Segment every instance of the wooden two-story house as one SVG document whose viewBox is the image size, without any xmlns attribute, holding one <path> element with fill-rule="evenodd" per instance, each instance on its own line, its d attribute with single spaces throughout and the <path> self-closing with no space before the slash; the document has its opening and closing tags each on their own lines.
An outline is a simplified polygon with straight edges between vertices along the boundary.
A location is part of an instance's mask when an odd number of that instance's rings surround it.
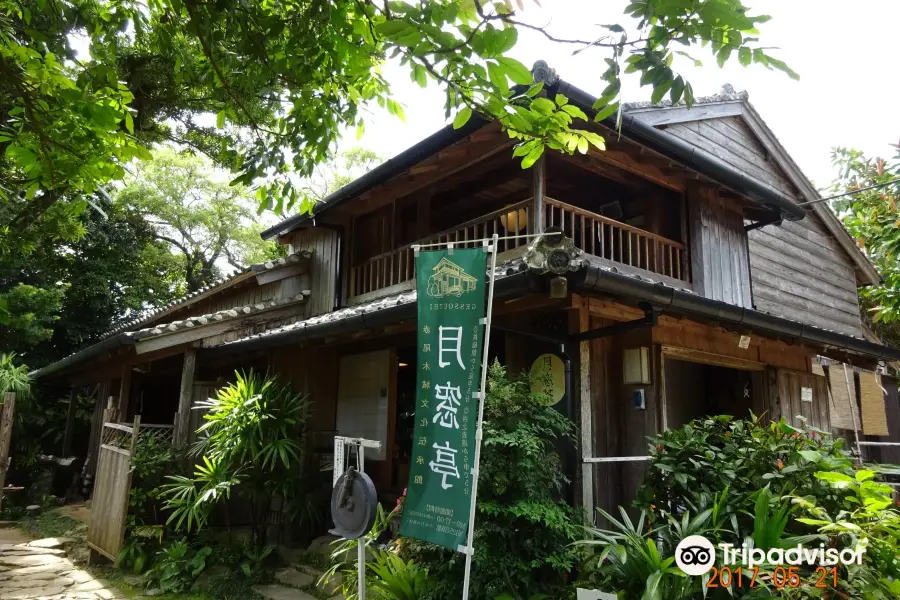
<svg viewBox="0 0 900 600">
<path fill-rule="evenodd" d="M 619 133 L 613 120 L 587 125 L 606 137 L 607 150 L 579 155 L 547 154 L 531 169 L 524 171 L 512 156 L 513 141 L 494 123 L 474 118 L 459 130 L 448 126 L 332 194 L 309 214 L 290 217 L 263 234 L 289 247 L 288 259 L 254 267 L 159 311 L 122 325 L 104 340 L 36 373 L 39 380 L 69 386 L 89 386 L 99 397 L 95 427 L 109 405 L 123 422 L 140 413 L 144 422 L 174 424 L 178 441 L 188 440 L 196 421 L 189 408 L 240 367 L 280 373 L 313 397 L 312 445 L 325 452 L 336 433 L 382 440 L 384 449 L 365 463 L 381 492 L 398 492 L 406 486 L 414 418 L 416 295 L 414 289 L 414 244 L 449 241 L 461 248 L 496 233 L 501 236 L 490 353 L 513 370 L 529 369 L 538 357 L 556 356 L 566 373 L 558 408 L 578 423 L 580 444 L 566 458 L 575 483 L 571 499 L 586 508 L 625 503 L 642 477 L 647 436 L 705 414 L 759 414 L 828 429 L 837 428 L 834 398 L 818 356 L 871 371 L 881 359 L 900 360 L 900 351 L 864 338 L 856 291 L 880 278 L 825 203 L 810 203 L 820 197 L 743 95 L 727 89 L 720 95 L 698 99 L 694 107 L 638 104 L 627 107 Z M 535 272 L 521 258 L 534 235 L 552 227 L 581 251 L 564 280 Z M 540 62 L 534 72 L 552 97 L 559 92 L 588 112 L 595 98 L 560 79 Z"/>
</svg>

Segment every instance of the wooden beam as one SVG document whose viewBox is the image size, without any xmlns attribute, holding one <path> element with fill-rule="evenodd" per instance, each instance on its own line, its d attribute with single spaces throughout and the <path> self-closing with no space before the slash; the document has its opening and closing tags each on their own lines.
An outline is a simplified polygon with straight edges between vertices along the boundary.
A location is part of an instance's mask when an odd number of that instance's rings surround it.
<svg viewBox="0 0 900 600">
<path fill-rule="evenodd" d="M 678 105 L 664 108 L 654 107 L 629 111 L 629 115 L 633 115 L 639 120 L 652 126 L 656 126 L 695 121 L 707 119 L 741 115 L 743 111 L 743 100 L 735 100 L 710 104 L 696 105 L 690 108 Z"/>
<path fill-rule="evenodd" d="M 118 414 L 121 421 L 128 419 L 131 395 L 132 373 L 132 366 L 127 362 L 122 365 L 118 403 Z"/>
<path fill-rule="evenodd" d="M 5 485 L 6 475 L 10 466 L 9 450 L 14 419 L 15 401 L 15 393 L 7 392 L 4 395 L 2 409 L 2 416 L 0 416 L 0 509 L 2 509 L 3 490 Z"/>
<path fill-rule="evenodd" d="M 352 203 L 345 204 L 342 209 L 349 214 L 364 214 L 389 203 L 396 199 L 416 192 L 465 170 L 500 152 L 512 147 L 513 141 L 497 127 L 488 126 L 476 132 L 464 140 L 439 152 L 424 160 L 418 165 L 399 174 L 383 184 L 364 193 Z"/>
<path fill-rule="evenodd" d="M 262 272 L 256 275 L 257 282 L 260 286 L 269 283 L 281 280 L 295 275 L 299 275 L 308 272 L 310 260 L 309 257 L 295 263 L 283 267 Z"/>
<path fill-rule="evenodd" d="M 592 361 L 590 340 L 584 340 L 579 343 L 579 419 L 581 458 L 581 506 L 588 519 L 588 524 L 593 524 L 594 502 L 593 465 L 584 461 L 593 457 L 594 450 L 593 439 L 593 419 L 591 377 Z M 590 314 L 587 299 L 581 297 L 578 310 L 579 322 L 579 332 L 583 333 L 591 329 Z"/>
<path fill-rule="evenodd" d="M 67 410 L 67 415 L 62 447 L 62 456 L 67 457 L 71 455 L 72 449 L 72 443 L 75 423 L 77 402 L 77 393 L 75 388 L 71 388 L 69 395 L 69 402 Z"/>
<path fill-rule="evenodd" d="M 176 413 L 175 430 L 175 446 L 180 447 L 186 444 L 189 438 L 190 411 L 192 406 L 197 354 L 195 348 L 187 348 L 184 353 L 179 399 L 178 412 Z"/>
<path fill-rule="evenodd" d="M 531 233 L 542 233 L 544 226 L 543 210 L 544 204 L 544 197 L 546 193 L 546 157 L 542 156 L 533 166 L 531 220 Z"/>
</svg>

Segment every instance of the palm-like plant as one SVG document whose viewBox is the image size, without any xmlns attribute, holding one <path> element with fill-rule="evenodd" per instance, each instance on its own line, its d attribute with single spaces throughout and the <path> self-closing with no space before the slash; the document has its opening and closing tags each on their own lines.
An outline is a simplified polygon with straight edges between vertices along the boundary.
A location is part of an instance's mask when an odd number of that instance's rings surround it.
<svg viewBox="0 0 900 600">
<path fill-rule="evenodd" d="M 599 580 L 595 583 L 628 599 L 655 600 L 681 600 L 689 597 L 696 583 L 675 565 L 674 550 L 679 538 L 673 539 L 672 525 L 681 534 L 698 534 L 705 531 L 712 511 L 708 509 L 693 519 L 686 513 L 679 522 L 673 516 L 671 525 L 654 531 L 645 529 L 647 514 L 642 511 L 636 522 L 631 520 L 624 508 L 620 507 L 621 521 L 599 508 L 599 513 L 612 525 L 612 529 L 587 528 L 589 539 L 583 540 L 579 544 L 604 547 L 595 564 Z"/>
<path fill-rule="evenodd" d="M 28 368 L 23 365 L 15 365 L 16 353 L 10 353 L 8 354 L 4 353 L 0 355 L 0 394 L 8 392 L 15 393 L 19 399 L 30 397 L 31 391 L 31 380 L 28 373 Z"/>
<path fill-rule="evenodd" d="M 199 457 L 193 477 L 172 476 L 163 494 L 172 513 L 168 521 L 178 529 L 204 526 L 214 505 L 230 498 L 232 490 L 246 498 L 250 504 L 254 539 L 259 545 L 265 542 L 264 518 L 272 496 L 280 496 L 287 506 L 302 499 L 293 497 L 297 486 L 291 484 L 300 476 L 309 403 L 307 395 L 293 391 L 289 384 L 277 378 L 255 374 L 252 370 L 248 373 L 237 372 L 235 382 L 219 390 L 215 397 L 195 404 L 195 409 L 205 409 L 205 423 L 198 429 L 199 439 L 192 449 L 192 455 Z"/>
</svg>

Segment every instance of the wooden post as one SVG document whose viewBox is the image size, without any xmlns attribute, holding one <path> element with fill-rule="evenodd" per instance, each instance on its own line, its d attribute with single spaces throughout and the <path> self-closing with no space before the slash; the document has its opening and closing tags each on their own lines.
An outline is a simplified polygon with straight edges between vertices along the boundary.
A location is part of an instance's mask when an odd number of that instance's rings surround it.
<svg viewBox="0 0 900 600">
<path fill-rule="evenodd" d="M 7 392 L 4 395 L 4 399 L 2 407 L 2 416 L 0 416 L 0 509 L 2 509 L 3 490 L 5 486 L 6 475 L 10 464 L 9 453 L 10 442 L 12 433 L 15 404 L 15 393 Z"/>
<path fill-rule="evenodd" d="M 118 403 L 118 416 L 121 421 L 126 421 L 129 417 L 130 400 L 132 383 L 132 367 L 129 363 L 122 366 L 121 380 Z"/>
<path fill-rule="evenodd" d="M 91 481 L 96 472 L 99 449 L 101 443 L 103 424 L 104 411 L 107 404 L 111 383 L 109 380 L 99 382 L 96 391 L 96 398 L 94 412 L 92 419 L 92 426 L 87 458 L 86 467 L 84 473 Z"/>
<path fill-rule="evenodd" d="M 62 448 L 62 456 L 66 457 L 70 455 L 72 451 L 72 446 L 74 431 L 77 402 L 77 393 L 75 388 L 71 388 L 69 395 L 69 403 L 67 411 L 67 415 Z"/>
<path fill-rule="evenodd" d="M 579 342 L 579 403 L 580 413 L 579 417 L 581 460 L 581 502 L 582 508 L 588 519 L 588 524 L 593 524 L 594 514 L 594 505 L 593 464 L 584 461 L 593 457 L 592 401 L 591 374 L 592 365 L 591 356 L 591 340 L 587 340 Z M 582 297 L 579 312 L 579 331 L 584 332 L 590 330 L 590 316 L 587 299 Z"/>
<path fill-rule="evenodd" d="M 532 233 L 539 233 L 543 231 L 544 224 L 543 213 L 544 201 L 543 201 L 546 190 L 546 182 L 545 157 L 543 156 L 532 166 L 533 176 L 533 192 L 531 212 L 531 217 Z"/>
<path fill-rule="evenodd" d="M 176 415 L 175 430 L 175 444 L 177 448 L 186 445 L 190 436 L 189 428 L 190 420 L 190 412 L 193 399 L 193 387 L 195 378 L 196 360 L 196 349 L 192 348 L 185 349 L 183 365 L 179 400 L 178 411 Z"/>
</svg>

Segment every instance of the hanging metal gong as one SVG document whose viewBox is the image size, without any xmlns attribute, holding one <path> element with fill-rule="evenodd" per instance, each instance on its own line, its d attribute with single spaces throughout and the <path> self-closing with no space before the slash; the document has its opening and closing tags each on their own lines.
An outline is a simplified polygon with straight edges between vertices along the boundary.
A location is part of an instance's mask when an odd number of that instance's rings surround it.
<svg viewBox="0 0 900 600">
<path fill-rule="evenodd" d="M 336 531 L 343 537 L 349 539 L 358 539 L 370 531 L 374 524 L 377 507 L 377 497 L 375 488 L 373 483 L 367 474 L 357 471 L 354 467 L 350 468 L 340 476 L 334 486 L 331 501 L 331 511 Z"/>
</svg>

